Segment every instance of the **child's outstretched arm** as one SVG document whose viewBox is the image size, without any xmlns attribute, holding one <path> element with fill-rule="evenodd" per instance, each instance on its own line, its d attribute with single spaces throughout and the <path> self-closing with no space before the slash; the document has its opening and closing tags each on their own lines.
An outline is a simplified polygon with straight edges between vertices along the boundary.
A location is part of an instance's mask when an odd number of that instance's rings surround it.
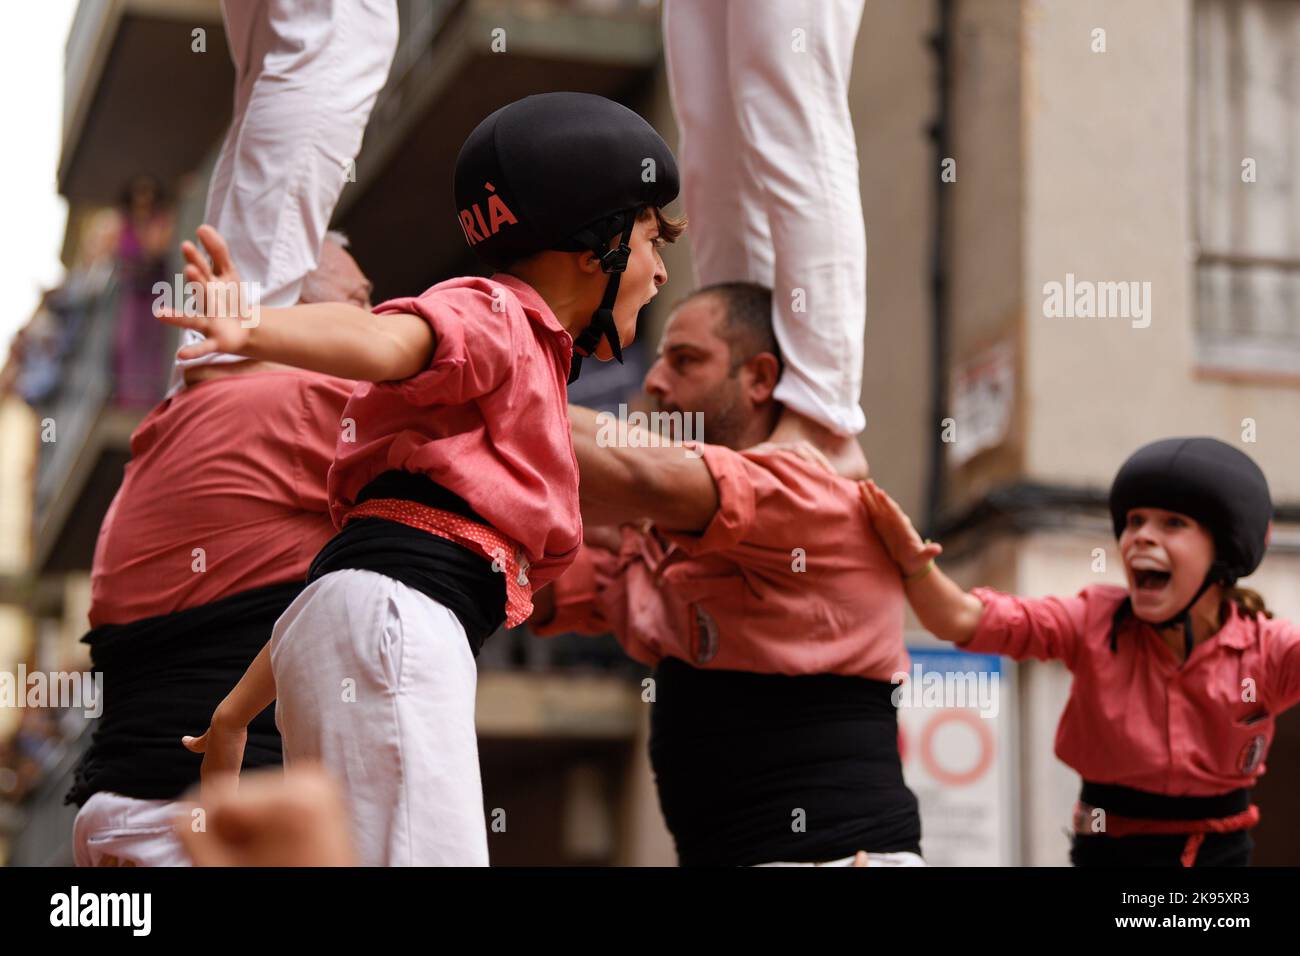
<svg viewBox="0 0 1300 956">
<path fill-rule="evenodd" d="M 194 308 L 161 309 L 156 317 L 166 324 L 192 329 L 205 336 L 205 341 L 179 350 L 178 357 L 188 359 L 219 351 L 259 360 L 282 363 L 347 379 L 378 382 L 407 379 L 428 368 L 435 344 L 432 330 L 426 320 L 407 314 L 378 315 L 345 303 L 323 303 L 282 308 L 262 308 L 252 301 L 243 284 L 221 281 L 215 277 L 233 271 L 226 242 L 211 226 L 201 226 L 197 234 L 212 259 L 211 265 L 190 242 L 181 247 L 187 262 L 184 273 L 187 283 L 196 283 L 202 291 Z"/>
<path fill-rule="evenodd" d="M 939 638 L 959 644 L 967 642 L 974 636 L 984 610 L 984 604 L 974 595 L 964 591 L 933 564 L 933 559 L 943 551 L 941 545 L 923 540 L 899 505 L 872 481 L 860 482 L 861 495 L 873 526 L 903 576 L 905 593 L 913 610 L 925 628 Z"/>
<path fill-rule="evenodd" d="M 191 751 L 204 754 L 201 770 L 201 781 L 204 788 L 237 778 L 241 770 L 248 726 L 276 697 L 276 686 L 270 659 L 270 642 L 268 642 L 249 666 L 242 678 L 215 710 L 208 729 L 199 737 L 182 737 L 182 744 Z"/>
</svg>

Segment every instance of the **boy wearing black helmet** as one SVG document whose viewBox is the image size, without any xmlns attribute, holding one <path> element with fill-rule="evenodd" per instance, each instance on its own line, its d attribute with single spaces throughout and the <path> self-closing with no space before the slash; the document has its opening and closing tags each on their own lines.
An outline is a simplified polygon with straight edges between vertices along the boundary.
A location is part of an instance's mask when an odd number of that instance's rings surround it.
<svg viewBox="0 0 1300 956">
<path fill-rule="evenodd" d="M 660 212 L 677 194 L 676 162 L 662 138 L 637 114 L 601 97 L 576 92 L 530 96 L 492 113 L 469 135 L 458 160 L 455 183 L 458 218 L 468 243 L 497 272 L 489 278 L 449 279 L 417 297 L 394 299 L 371 312 L 340 305 L 263 311 L 254 317 L 165 315 L 164 320 L 207 336 L 189 355 L 221 350 L 361 380 L 344 413 L 328 490 L 338 534 L 316 556 L 304 592 L 277 622 L 271 641 L 214 715 L 208 732 L 186 745 L 204 754 L 204 781 L 238 772 L 247 722 L 275 698 L 286 761 L 317 757 L 343 781 L 361 863 L 394 865 L 487 864 L 487 849 L 474 727 L 475 655 L 488 634 L 529 616 L 532 591 L 558 576 L 573 559 L 581 539 L 576 466 L 566 412 L 566 381 L 576 376 L 581 356 L 617 357 L 634 335 L 637 314 L 667 278 L 657 247 L 676 238 L 684 225 Z"/>
<path fill-rule="evenodd" d="M 921 539 L 897 504 L 871 481 L 863 483 L 863 498 L 875 526 L 900 569 L 911 606 L 930 633 L 974 651 L 1006 654 L 1014 658 L 1061 659 L 1074 674 L 1071 693 L 1057 732 L 1055 754 L 1084 778 L 1074 815 L 1072 861 L 1077 865 L 1247 865 L 1253 845 L 1247 831 L 1259 820 L 1249 790 L 1261 773 L 1277 715 L 1300 700 L 1300 628 L 1272 617 L 1257 594 L 1236 586 L 1236 580 L 1255 571 L 1266 549 L 1272 512 L 1267 482 L 1257 465 L 1241 451 L 1209 437 L 1158 440 L 1136 451 L 1121 468 L 1111 488 L 1110 506 L 1128 586 L 1093 585 L 1070 598 L 1024 599 L 980 587 L 965 593 L 933 565 L 941 546 Z"/>
</svg>

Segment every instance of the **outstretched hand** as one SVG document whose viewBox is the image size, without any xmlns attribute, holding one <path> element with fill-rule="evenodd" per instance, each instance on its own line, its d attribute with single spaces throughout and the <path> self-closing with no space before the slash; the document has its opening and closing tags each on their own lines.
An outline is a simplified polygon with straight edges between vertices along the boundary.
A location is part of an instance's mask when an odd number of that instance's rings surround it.
<svg viewBox="0 0 1300 956">
<path fill-rule="evenodd" d="M 239 282 L 241 278 L 225 240 L 216 229 L 209 225 L 205 224 L 198 227 L 195 233 L 207 255 L 202 254 L 193 242 L 186 240 L 181 243 L 181 250 L 186 262 L 184 276 L 186 281 L 204 284 L 211 282 Z"/>
<path fill-rule="evenodd" d="M 225 727 L 215 718 L 212 724 L 200 737 L 184 736 L 181 742 L 190 752 L 204 754 L 200 772 L 201 785 L 205 795 L 233 788 L 237 785 L 247 741 L 247 727 Z"/>
<path fill-rule="evenodd" d="M 155 317 L 167 324 L 196 331 L 204 336 L 204 341 L 179 349 L 178 358 L 191 359 L 215 352 L 240 353 L 247 347 L 253 328 L 258 324 L 259 308 L 257 296 L 244 286 L 224 238 L 211 225 L 201 225 L 196 234 L 206 251 L 207 257 L 189 240 L 182 242 L 181 251 L 186 261 L 183 273 L 186 285 L 186 301 L 173 304 L 173 309 L 159 309 Z"/>
<path fill-rule="evenodd" d="M 910 520 L 897 503 L 871 480 L 859 483 L 861 497 L 869 515 L 873 527 L 881 539 L 887 551 L 906 578 L 921 572 L 930 561 L 942 553 L 942 545 L 922 539 Z"/>
</svg>

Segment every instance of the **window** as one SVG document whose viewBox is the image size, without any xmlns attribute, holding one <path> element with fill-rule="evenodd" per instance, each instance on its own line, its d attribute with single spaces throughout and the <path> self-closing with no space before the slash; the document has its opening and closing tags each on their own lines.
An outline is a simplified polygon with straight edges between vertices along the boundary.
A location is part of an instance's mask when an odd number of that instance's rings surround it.
<svg viewBox="0 0 1300 956">
<path fill-rule="evenodd" d="M 1229 371 L 1300 374 L 1300 0 L 1195 0 L 1193 177 L 1196 242 L 1196 335 L 1199 364 Z"/>
</svg>

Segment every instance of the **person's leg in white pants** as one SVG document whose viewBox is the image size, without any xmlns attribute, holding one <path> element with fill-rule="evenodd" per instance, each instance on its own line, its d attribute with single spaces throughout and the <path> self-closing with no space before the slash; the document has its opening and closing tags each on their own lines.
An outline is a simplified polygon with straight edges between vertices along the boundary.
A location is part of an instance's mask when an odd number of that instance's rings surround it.
<svg viewBox="0 0 1300 956">
<path fill-rule="evenodd" d="M 324 236 L 346 180 L 350 163 L 359 152 L 367 120 L 390 69 L 398 38 L 396 0 L 227 0 L 222 6 L 229 51 L 237 73 L 232 120 L 210 180 L 204 220 L 225 237 L 242 280 L 260 283 L 260 305 L 280 307 L 296 305 L 304 277 L 317 267 Z M 239 361 L 239 356 L 212 355 L 177 362 L 178 368 L 210 362 Z M 199 340 L 186 329 L 181 345 Z"/>
<path fill-rule="evenodd" d="M 671 0 L 664 5 L 665 56 L 672 103 L 679 130 L 678 158 L 683 206 L 690 220 L 689 239 L 698 286 L 743 280 L 771 287 L 774 274 L 774 251 L 766 201 L 746 144 L 732 95 L 727 44 L 728 0 L 715 3 L 681 3 Z"/>
<path fill-rule="evenodd" d="M 359 861 L 364 865 L 488 865 L 487 839 L 475 726 L 476 666 L 464 631 L 454 614 L 425 595 L 383 575 L 360 569 L 329 573 L 310 584 L 281 617 L 272 632 L 271 657 L 277 690 L 276 719 L 281 733 L 286 766 L 308 757 L 318 761 L 339 780 L 350 813 Z"/>
<path fill-rule="evenodd" d="M 775 395 L 790 409 L 841 436 L 858 434 L 865 426 L 860 400 L 866 308 L 866 245 L 859 187 L 856 143 L 846 97 L 863 0 L 724 0 L 706 3 L 665 0 L 664 29 L 670 88 L 681 137 L 679 148 L 683 197 L 699 284 L 748 280 L 774 289 L 774 328 L 787 367 Z"/>
<path fill-rule="evenodd" d="M 92 795 L 80 809 L 74 821 L 73 846 L 75 865 L 79 867 L 123 867 L 191 866 L 191 861 L 175 831 L 175 819 L 185 809 L 182 804 L 168 800 L 144 800 L 104 791 Z"/>
</svg>

